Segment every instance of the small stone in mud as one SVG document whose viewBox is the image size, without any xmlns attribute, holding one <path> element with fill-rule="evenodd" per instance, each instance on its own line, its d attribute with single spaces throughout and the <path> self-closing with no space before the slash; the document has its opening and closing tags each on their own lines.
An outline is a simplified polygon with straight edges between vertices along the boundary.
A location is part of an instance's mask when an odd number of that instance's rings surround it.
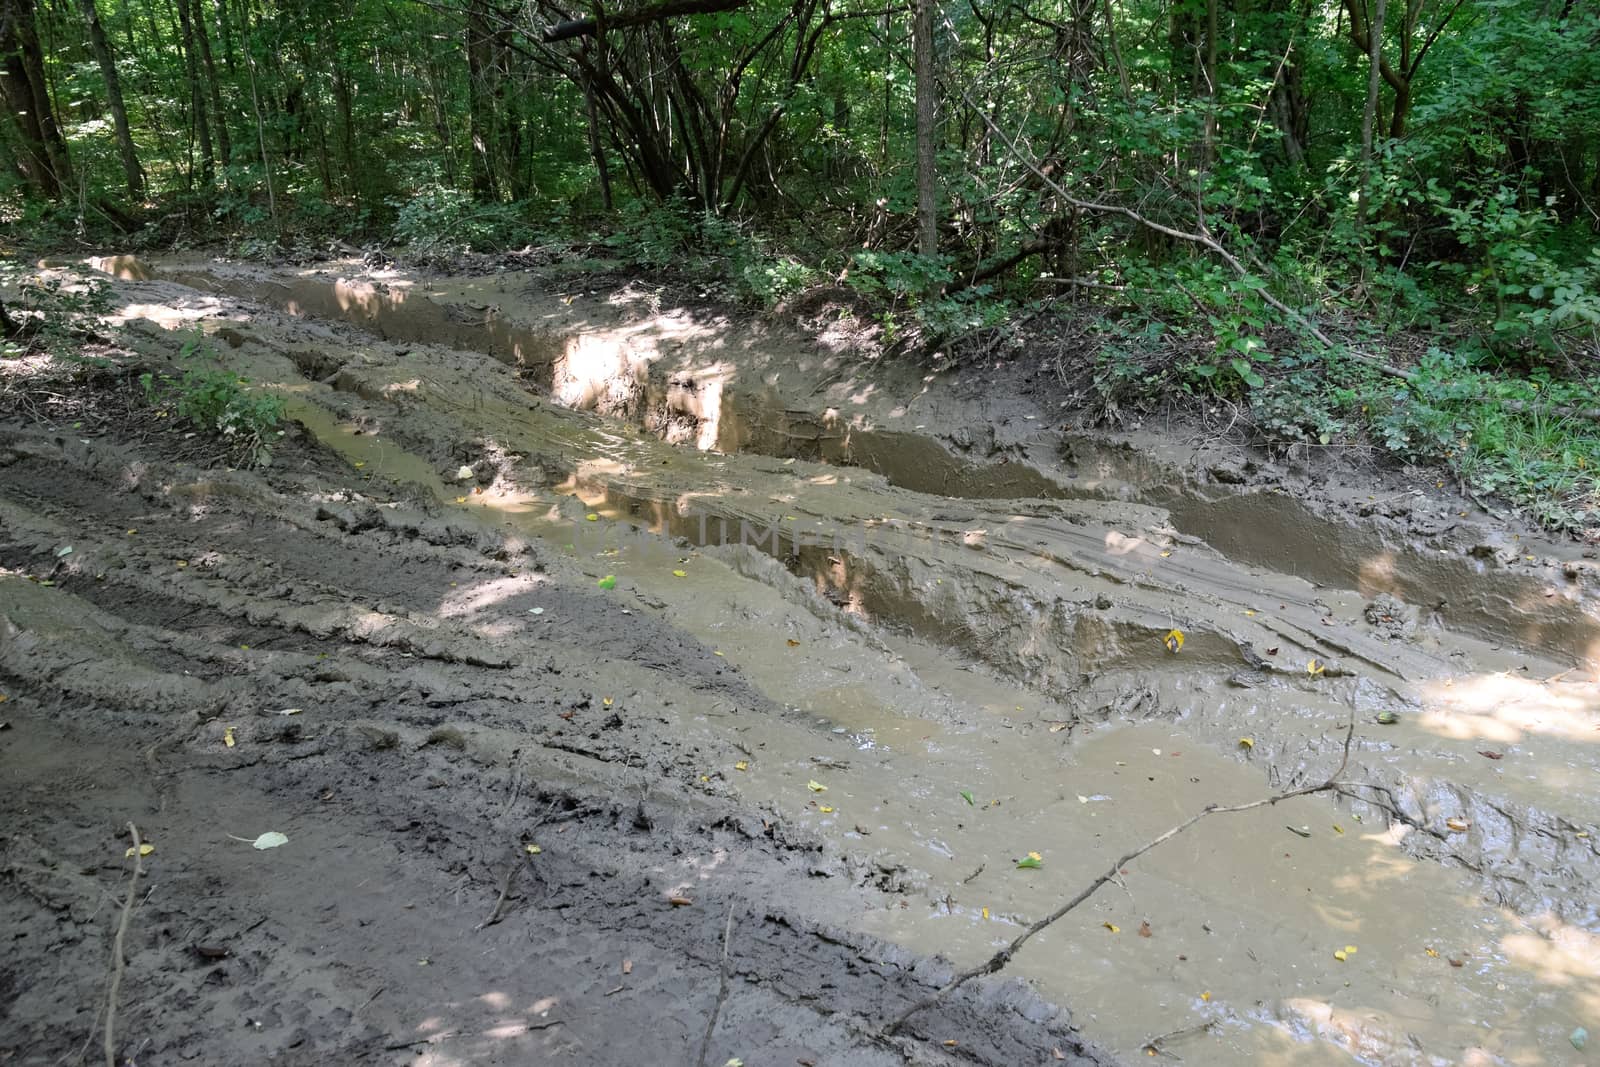
<svg viewBox="0 0 1600 1067">
<path fill-rule="evenodd" d="M 1095 608 L 1102 611 L 1108 610 L 1113 606 L 1113 602 L 1110 597 L 1102 593 L 1097 596 L 1094 603 Z"/>
<path fill-rule="evenodd" d="M 1381 593 L 1365 607 L 1364 616 L 1367 622 L 1382 636 L 1390 639 L 1407 640 L 1414 638 L 1419 624 L 1419 613 L 1417 608 L 1402 601 L 1388 593 Z"/>
</svg>

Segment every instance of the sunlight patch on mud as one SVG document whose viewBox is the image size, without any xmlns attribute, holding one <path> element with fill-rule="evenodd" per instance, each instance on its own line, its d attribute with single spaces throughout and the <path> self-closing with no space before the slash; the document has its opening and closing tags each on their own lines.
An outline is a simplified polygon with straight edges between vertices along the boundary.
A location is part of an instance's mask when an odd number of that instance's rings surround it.
<svg viewBox="0 0 1600 1067">
<path fill-rule="evenodd" d="M 1600 936 L 1572 925 L 1549 913 L 1526 920 L 1529 929 L 1503 936 L 1498 944 L 1507 961 L 1532 973 L 1542 983 L 1553 986 L 1583 986 L 1590 1001 L 1600 1003 Z M 1516 922 L 1516 917 L 1507 913 L 1507 920 Z"/>
<path fill-rule="evenodd" d="M 1497 672 L 1454 679 L 1437 680 L 1423 685 L 1422 692 L 1427 711 L 1418 721 L 1423 728 L 1440 736 L 1463 740 L 1481 739 L 1510 744 L 1534 734 L 1600 744 L 1600 687 L 1587 683 L 1546 683 Z"/>
</svg>

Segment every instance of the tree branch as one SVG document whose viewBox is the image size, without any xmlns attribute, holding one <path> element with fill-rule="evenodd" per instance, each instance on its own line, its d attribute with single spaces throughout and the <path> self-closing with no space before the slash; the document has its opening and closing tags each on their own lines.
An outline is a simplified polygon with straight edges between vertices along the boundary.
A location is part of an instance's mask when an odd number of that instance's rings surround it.
<svg viewBox="0 0 1600 1067">
<path fill-rule="evenodd" d="M 624 29 L 681 16 L 716 13 L 746 6 L 750 0 L 668 0 L 668 2 L 633 13 L 607 16 L 602 13 L 595 17 L 565 21 L 549 27 L 542 33 L 542 39 L 546 44 L 585 36 L 599 36 L 602 26 L 606 29 Z"/>
<path fill-rule="evenodd" d="M 1081 905 L 1103 886 L 1118 876 L 1121 869 L 1129 863 L 1183 832 L 1210 815 L 1242 812 L 1273 805 L 1294 798 L 1335 789 L 1348 765 L 1355 724 L 1352 716 L 1344 741 L 1342 758 L 1336 770 L 1325 780 L 1317 784 L 1285 791 L 1248 803 L 1233 805 L 1210 804 L 1191 817 L 1117 859 L 1106 871 L 1059 908 L 1034 923 L 983 963 L 959 974 L 951 982 L 909 1008 L 882 1030 L 883 1037 L 892 1036 L 915 1014 L 935 1004 L 948 994 L 972 979 L 997 972 L 1009 962 L 1026 942 Z"/>
</svg>

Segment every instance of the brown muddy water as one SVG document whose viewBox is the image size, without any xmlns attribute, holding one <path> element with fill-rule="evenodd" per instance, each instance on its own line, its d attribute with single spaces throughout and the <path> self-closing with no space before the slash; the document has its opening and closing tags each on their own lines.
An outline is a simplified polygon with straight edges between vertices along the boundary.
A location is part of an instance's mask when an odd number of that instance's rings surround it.
<svg viewBox="0 0 1600 1067">
<path fill-rule="evenodd" d="M 618 598 L 701 640 L 792 715 L 774 720 L 707 705 L 683 729 L 734 740 L 752 755 L 743 769 L 711 768 L 747 803 L 781 813 L 876 863 L 901 905 L 836 921 L 964 966 L 981 960 L 1131 849 L 1209 804 L 1245 802 L 1331 773 L 1350 722 L 1356 727 L 1345 792 L 1210 819 L 1130 865 L 1123 878 L 1024 948 L 1008 969 L 1071 1009 L 1085 1033 L 1134 1062 L 1152 1037 L 1190 1064 L 1586 1064 L 1568 1037 L 1579 1025 L 1600 1032 L 1600 776 L 1600 613 L 1554 545 L 1498 560 L 1470 545 L 1393 538 L 1370 526 L 1329 522 L 1282 493 L 1201 490 L 1155 448 L 1143 455 L 1062 437 L 1046 411 L 964 392 L 922 369 L 885 365 L 768 329 L 658 309 L 644 286 L 601 292 L 589 278 L 423 277 L 336 264 L 307 270 L 118 258 L 93 264 L 117 278 L 118 315 L 153 352 L 171 351 L 173 331 L 201 329 L 228 363 L 285 397 L 293 418 L 351 463 L 352 478 L 405 484 L 440 508 L 560 550 L 592 581 L 614 578 Z"/>
</svg>

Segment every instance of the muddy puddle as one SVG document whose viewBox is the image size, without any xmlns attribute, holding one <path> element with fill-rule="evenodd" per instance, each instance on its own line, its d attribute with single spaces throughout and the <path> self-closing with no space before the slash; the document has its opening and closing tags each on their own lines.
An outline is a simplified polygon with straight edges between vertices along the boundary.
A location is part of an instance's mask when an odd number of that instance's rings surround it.
<svg viewBox="0 0 1600 1067">
<path fill-rule="evenodd" d="M 1585 1063 L 1567 1035 L 1600 1020 L 1600 920 L 1589 888 L 1600 874 L 1600 700 L 1590 659 L 1600 626 L 1581 592 L 1462 553 L 1425 552 L 1333 526 L 1269 495 L 1205 498 L 1163 483 L 1161 466 L 1056 440 L 971 458 L 950 450 L 951 429 L 979 418 L 935 382 L 676 312 L 644 315 L 638 293 L 538 290 L 522 276 L 430 280 L 213 264 L 116 262 L 125 316 L 155 322 L 137 336 L 159 351 L 163 331 L 200 327 L 227 361 L 287 398 L 292 416 L 349 462 L 352 481 L 408 487 L 445 513 L 552 547 L 588 582 L 612 582 L 619 609 L 657 617 L 701 641 L 788 713 L 762 717 L 727 701 L 704 706 L 675 728 L 736 741 L 745 766 L 704 768 L 706 783 L 794 820 L 876 864 L 882 884 L 903 890 L 899 907 L 834 920 L 962 965 L 976 963 L 1133 848 L 1200 810 L 1327 777 L 1354 722 L 1348 793 L 1215 817 L 1131 865 L 1123 879 L 1028 945 L 1008 969 L 1071 1008 L 1084 1032 L 1133 1061 L 1153 1037 L 1191 1064 Z"/>
</svg>

